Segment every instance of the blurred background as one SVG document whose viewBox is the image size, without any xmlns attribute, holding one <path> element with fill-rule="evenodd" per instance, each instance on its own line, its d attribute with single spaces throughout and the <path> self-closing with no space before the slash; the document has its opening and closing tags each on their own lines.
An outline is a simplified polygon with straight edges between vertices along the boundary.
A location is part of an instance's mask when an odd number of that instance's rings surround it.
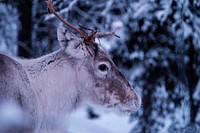
<svg viewBox="0 0 200 133">
<path fill-rule="evenodd" d="M 120 36 L 120 39 L 113 37 L 99 38 L 98 42 L 108 50 L 113 60 L 132 85 L 142 95 L 142 106 L 139 111 L 133 114 L 129 117 L 121 117 L 109 112 L 104 112 L 91 107 L 85 107 L 76 113 L 72 118 L 69 128 L 73 133 L 84 133 L 107 133 L 182 133 L 200 133 L 200 34 L 200 0 L 54 0 L 53 5 L 56 11 L 66 20 L 76 26 L 80 25 L 103 32 L 114 31 Z M 35 58 L 54 51 L 59 48 L 56 36 L 57 27 L 63 25 L 53 15 L 49 14 L 44 0 L 0 0 L 0 52 L 11 55 L 18 56 L 25 58 Z"/>
</svg>

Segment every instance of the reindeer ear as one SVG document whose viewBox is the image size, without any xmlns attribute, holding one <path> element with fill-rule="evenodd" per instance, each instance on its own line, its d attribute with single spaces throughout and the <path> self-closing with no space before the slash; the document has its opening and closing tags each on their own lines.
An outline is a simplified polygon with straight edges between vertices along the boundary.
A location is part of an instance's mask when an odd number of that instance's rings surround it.
<svg viewBox="0 0 200 133">
<path fill-rule="evenodd" d="M 81 42 L 80 38 L 79 38 L 72 33 L 70 32 L 66 29 L 62 27 L 59 27 L 57 30 L 57 38 L 59 42 L 59 43 L 61 46 L 61 48 L 65 49 L 66 53 L 71 56 L 77 58 L 85 57 L 87 54 L 86 46 L 81 44 Z"/>
<path fill-rule="evenodd" d="M 57 30 L 57 38 L 62 48 L 64 48 L 68 46 L 69 45 L 74 45 L 79 42 L 78 36 L 77 38 L 73 33 L 70 32 L 66 29 L 62 27 L 59 27 Z"/>
</svg>

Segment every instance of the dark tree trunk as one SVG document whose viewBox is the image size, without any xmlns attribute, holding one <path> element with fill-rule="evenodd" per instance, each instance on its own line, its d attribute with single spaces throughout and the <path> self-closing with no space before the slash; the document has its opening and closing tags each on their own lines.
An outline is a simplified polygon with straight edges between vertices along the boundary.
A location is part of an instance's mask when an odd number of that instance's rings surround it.
<svg viewBox="0 0 200 133">
<path fill-rule="evenodd" d="M 147 87 L 148 91 L 147 95 L 146 93 L 144 100 L 143 98 L 143 108 L 144 112 L 143 115 L 141 123 L 142 121 L 141 125 L 142 127 L 142 133 L 152 132 L 151 131 L 151 127 L 154 123 L 152 121 L 150 117 L 151 117 L 152 109 L 153 111 L 152 106 L 153 103 L 152 102 L 153 89 L 149 87 Z M 142 124 L 142 123 L 146 123 L 144 124 Z"/>
<path fill-rule="evenodd" d="M 18 32 L 18 55 L 22 57 L 29 58 L 30 58 L 32 54 L 31 53 L 32 47 L 31 43 L 32 39 L 31 40 L 32 26 L 32 0 L 19 0 L 19 2 L 17 4 L 17 8 L 19 15 L 19 20 L 20 26 Z"/>
<path fill-rule="evenodd" d="M 144 96 L 142 104 L 143 102 L 143 110 L 144 110 L 141 122 L 141 128 L 142 126 L 141 132 L 143 133 L 147 133 L 152 132 L 151 128 L 155 123 L 155 121 L 150 117 L 152 117 L 152 113 L 154 108 L 153 107 L 154 102 L 153 99 L 154 92 L 158 81 L 157 81 L 159 78 L 161 73 L 164 73 L 161 71 L 163 70 L 159 68 L 161 67 L 156 67 L 151 70 L 146 70 L 149 71 L 147 80 L 146 84 L 144 85 L 145 87 Z"/>
<path fill-rule="evenodd" d="M 187 67 L 187 74 L 189 91 L 190 99 L 190 116 L 191 120 L 190 118 L 191 123 L 195 123 L 195 120 L 197 116 L 197 114 L 199 110 L 199 101 L 195 101 L 194 97 L 193 97 L 197 83 L 198 83 L 199 77 L 197 75 L 193 66 L 194 63 L 195 65 L 196 59 L 194 52 L 195 53 L 194 47 L 191 43 L 188 53 L 188 57 L 189 55 L 190 59 L 189 63 Z"/>
</svg>

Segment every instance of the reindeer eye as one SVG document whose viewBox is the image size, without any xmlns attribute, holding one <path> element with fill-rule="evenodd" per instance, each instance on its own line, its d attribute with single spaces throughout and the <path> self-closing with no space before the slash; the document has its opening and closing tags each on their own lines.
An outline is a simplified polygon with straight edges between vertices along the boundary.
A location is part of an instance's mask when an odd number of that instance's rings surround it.
<svg viewBox="0 0 200 133">
<path fill-rule="evenodd" d="M 99 70 L 104 71 L 108 71 L 109 68 L 108 67 L 106 64 L 100 64 L 98 67 Z"/>
</svg>

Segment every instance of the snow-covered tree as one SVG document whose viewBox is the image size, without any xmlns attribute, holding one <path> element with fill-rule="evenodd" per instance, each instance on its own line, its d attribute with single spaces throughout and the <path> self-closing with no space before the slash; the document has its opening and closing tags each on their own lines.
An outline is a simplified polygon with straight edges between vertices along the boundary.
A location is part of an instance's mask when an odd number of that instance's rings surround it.
<svg viewBox="0 0 200 133">
<path fill-rule="evenodd" d="M 0 14 L 0 51 L 4 53 L 6 52 L 10 54 L 15 54 L 16 49 L 17 35 L 17 29 L 18 21 L 17 12 L 13 7 L 9 5 L 5 6 L 5 4 L 0 3 L 0 9 L 1 7 Z"/>
<path fill-rule="evenodd" d="M 200 31 L 199 1 L 193 1 L 183 0 L 179 1 L 173 0 L 166 1 L 148 0 L 137 1 L 127 3 L 128 20 L 124 23 L 127 27 L 125 32 L 127 33 L 126 46 L 127 47 L 121 46 L 121 51 L 115 48 L 112 52 L 117 63 L 121 65 L 129 71 L 133 71 L 132 75 L 130 75 L 130 78 L 136 86 L 142 88 L 143 102 L 143 111 L 141 114 L 138 125 L 133 130 L 133 132 L 161 132 L 164 127 L 171 124 L 171 128 L 182 128 L 190 123 L 200 122 L 198 116 L 200 108 L 198 103 L 200 99 L 198 98 L 200 87 L 198 84 L 200 76 L 200 65 L 199 63 L 200 49 L 199 45 Z M 142 73 L 135 75 L 134 71 L 139 71 Z"/>
</svg>

